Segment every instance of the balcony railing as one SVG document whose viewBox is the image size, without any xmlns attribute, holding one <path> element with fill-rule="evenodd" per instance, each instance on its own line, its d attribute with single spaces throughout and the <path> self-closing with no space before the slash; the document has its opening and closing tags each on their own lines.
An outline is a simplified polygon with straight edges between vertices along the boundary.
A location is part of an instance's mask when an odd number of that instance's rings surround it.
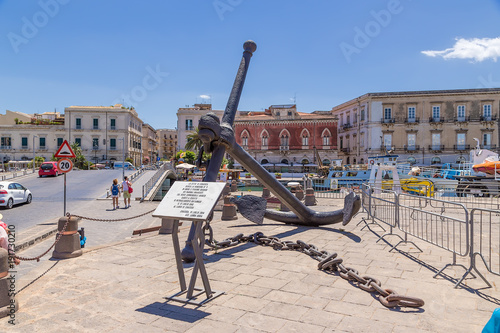
<svg viewBox="0 0 500 333">
<path fill-rule="evenodd" d="M 75 129 L 79 130 L 83 128 L 82 127 L 81 125 L 77 125 L 76 124 Z"/>
<path fill-rule="evenodd" d="M 445 146 L 443 145 L 430 145 L 428 149 L 431 151 L 443 151 Z"/>
<path fill-rule="evenodd" d="M 403 122 L 408 123 L 420 123 L 420 121 L 419 117 L 416 117 L 412 118 L 405 118 L 405 121 Z"/>
<path fill-rule="evenodd" d="M 480 121 L 495 121 L 497 120 L 497 116 L 496 115 L 488 116 L 484 116 L 484 115 L 480 117 Z"/>
<path fill-rule="evenodd" d="M 470 116 L 465 116 L 463 117 L 455 117 L 454 120 L 456 122 L 469 122 L 470 120 Z"/>
<path fill-rule="evenodd" d="M 194 131 L 195 129 L 195 127 L 193 126 L 186 126 L 186 130 Z"/>
<path fill-rule="evenodd" d="M 117 147 L 116 146 L 112 146 L 111 145 L 110 150 L 117 150 Z"/>
<path fill-rule="evenodd" d="M 381 121 L 381 123 L 385 124 L 394 123 L 395 123 L 395 118 L 382 118 Z"/>
<path fill-rule="evenodd" d="M 463 151 L 468 150 L 466 151 L 470 150 L 470 146 L 469 144 L 465 145 L 467 144 L 463 144 L 461 145 L 454 145 L 453 148 L 454 150 L 459 151 Z"/>
<path fill-rule="evenodd" d="M 350 152 L 350 148 L 348 147 L 343 147 L 345 148 L 340 148 L 340 151 L 344 153 L 349 153 Z"/>
<path fill-rule="evenodd" d="M 429 123 L 442 123 L 444 122 L 444 118 L 442 117 L 429 117 Z"/>
<path fill-rule="evenodd" d="M 10 146 L 5 145 L 1 145 L 3 146 L 0 146 L 0 149 L 12 149 L 12 146 L 8 145 Z"/>
<path fill-rule="evenodd" d="M 280 146 L 280 151 L 288 151 L 290 147 L 287 145 L 283 146 Z"/>
<path fill-rule="evenodd" d="M 20 147 L 22 148 L 20 149 L 28 149 L 30 148 L 26 145 L 24 145 Z"/>
<path fill-rule="evenodd" d="M 491 145 L 491 144 L 489 145 L 481 145 L 482 148 L 491 150 L 492 149 L 496 149 L 497 146 L 495 145 Z"/>
<path fill-rule="evenodd" d="M 346 130 L 352 127 L 352 125 L 350 124 L 345 124 L 342 126 L 343 130 Z"/>
<path fill-rule="evenodd" d="M 405 145 L 404 148 L 405 151 L 418 151 L 420 150 L 420 146 L 418 145 Z"/>
<path fill-rule="evenodd" d="M 110 126 L 110 130 L 116 130 L 116 126 Z"/>
</svg>

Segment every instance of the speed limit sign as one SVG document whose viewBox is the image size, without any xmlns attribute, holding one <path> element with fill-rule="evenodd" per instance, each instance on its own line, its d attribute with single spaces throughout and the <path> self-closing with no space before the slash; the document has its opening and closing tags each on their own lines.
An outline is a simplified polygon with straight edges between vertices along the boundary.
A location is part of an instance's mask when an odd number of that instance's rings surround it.
<svg viewBox="0 0 500 333">
<path fill-rule="evenodd" d="M 71 160 L 65 158 L 58 160 L 57 166 L 60 171 L 64 173 L 66 173 L 72 170 L 73 166 L 73 164 Z"/>
</svg>

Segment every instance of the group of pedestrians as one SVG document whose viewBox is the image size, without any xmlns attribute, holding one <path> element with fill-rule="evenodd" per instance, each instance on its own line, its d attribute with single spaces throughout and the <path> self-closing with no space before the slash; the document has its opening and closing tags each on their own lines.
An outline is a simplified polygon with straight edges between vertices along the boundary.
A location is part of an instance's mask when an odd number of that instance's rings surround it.
<svg viewBox="0 0 500 333">
<path fill-rule="evenodd" d="M 133 190 L 132 185 L 127 176 L 125 176 L 123 181 L 120 186 L 118 183 L 118 179 L 114 179 L 110 189 L 113 202 L 113 210 L 119 209 L 119 203 L 118 199 L 121 193 L 123 193 L 124 203 L 125 208 L 131 207 L 131 194 Z"/>
</svg>

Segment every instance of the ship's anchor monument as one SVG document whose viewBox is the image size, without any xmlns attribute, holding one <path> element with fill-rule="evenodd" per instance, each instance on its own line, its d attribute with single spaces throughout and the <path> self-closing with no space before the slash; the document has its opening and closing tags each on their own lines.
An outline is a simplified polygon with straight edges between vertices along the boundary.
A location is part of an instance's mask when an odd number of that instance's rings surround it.
<svg viewBox="0 0 500 333">
<path fill-rule="evenodd" d="M 181 291 L 167 299 L 200 305 L 223 293 L 211 290 L 203 260 L 202 252 L 205 241 L 202 229 L 202 222 L 211 220 L 213 208 L 223 190 L 225 184 L 216 182 L 219 169 L 226 151 L 233 158 L 250 172 L 286 206 L 291 210 L 287 212 L 266 209 L 267 202 L 265 198 L 248 195 L 232 200 L 237 206 L 240 213 L 246 218 L 254 223 L 261 224 L 265 218 L 280 222 L 314 227 L 315 226 L 342 223 L 346 225 L 359 210 L 361 205 L 359 196 L 351 193 L 345 197 L 344 208 L 340 210 L 329 212 L 317 212 L 307 207 L 265 169 L 235 141 L 233 125 L 239 101 L 251 58 L 257 47 L 254 41 L 246 41 L 243 46 L 244 50 L 241 62 L 221 121 L 214 113 L 208 113 L 199 120 L 199 136 L 203 143 L 200 152 L 212 153 L 203 182 L 176 182 L 169 191 L 156 210 L 153 216 L 161 217 L 173 221 L 173 227 L 172 234 Z M 181 253 L 177 232 L 180 219 L 193 221 L 185 247 Z M 182 261 L 187 262 L 195 262 L 189 285 L 187 288 Z M 204 289 L 195 287 L 198 270 L 203 281 Z M 200 301 L 195 299 L 204 292 L 207 299 Z M 187 297 L 180 297 L 185 293 Z"/>
</svg>

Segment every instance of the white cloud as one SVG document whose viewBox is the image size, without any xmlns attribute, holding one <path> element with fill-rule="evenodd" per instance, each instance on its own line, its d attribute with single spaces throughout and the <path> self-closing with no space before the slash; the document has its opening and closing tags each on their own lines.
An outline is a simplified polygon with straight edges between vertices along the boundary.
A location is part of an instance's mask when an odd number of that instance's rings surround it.
<svg viewBox="0 0 500 333">
<path fill-rule="evenodd" d="M 500 37 L 495 38 L 483 38 L 463 39 L 465 38 L 456 39 L 455 45 L 451 48 L 440 51 L 434 51 L 430 50 L 426 51 L 420 51 L 427 56 L 435 57 L 439 56 L 446 60 L 455 58 L 462 59 L 469 59 L 480 62 L 487 59 L 491 59 L 496 62 L 498 56 L 500 58 Z"/>
<path fill-rule="evenodd" d="M 200 95 L 199 97 L 203 99 L 209 99 L 212 98 L 208 95 Z"/>
</svg>

